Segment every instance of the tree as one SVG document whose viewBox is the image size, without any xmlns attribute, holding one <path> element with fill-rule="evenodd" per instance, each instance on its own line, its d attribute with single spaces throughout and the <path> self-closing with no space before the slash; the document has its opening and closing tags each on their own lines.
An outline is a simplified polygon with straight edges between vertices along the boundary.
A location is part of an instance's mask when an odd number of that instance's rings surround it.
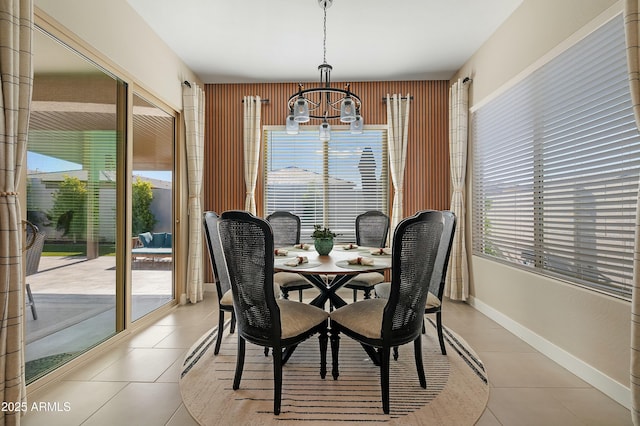
<svg viewBox="0 0 640 426">
<path fill-rule="evenodd" d="M 132 234 L 135 235 L 152 230 L 157 221 L 153 213 L 150 208 L 153 199 L 153 195 L 151 183 L 147 181 L 144 181 L 137 176 L 132 188 Z"/>
<path fill-rule="evenodd" d="M 86 228 L 87 214 L 86 210 L 87 192 L 86 183 L 81 181 L 79 178 L 65 175 L 63 180 L 58 189 L 53 195 L 54 203 L 50 215 L 56 223 L 56 230 L 63 232 L 63 236 L 71 235 L 74 241 L 80 238 L 85 238 L 86 234 Z"/>
</svg>

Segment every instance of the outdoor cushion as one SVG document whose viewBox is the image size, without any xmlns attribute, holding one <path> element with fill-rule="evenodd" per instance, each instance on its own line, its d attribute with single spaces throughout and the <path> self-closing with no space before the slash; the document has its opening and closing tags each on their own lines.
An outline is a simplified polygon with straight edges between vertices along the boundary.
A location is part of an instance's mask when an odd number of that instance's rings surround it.
<svg viewBox="0 0 640 426">
<path fill-rule="evenodd" d="M 144 247 L 150 247 L 151 242 L 153 238 L 152 234 L 150 232 L 146 232 L 138 235 L 139 240 L 140 240 Z"/>
<path fill-rule="evenodd" d="M 153 233 L 153 237 L 151 242 L 150 247 L 155 248 L 164 248 L 165 246 L 166 233 Z"/>
</svg>

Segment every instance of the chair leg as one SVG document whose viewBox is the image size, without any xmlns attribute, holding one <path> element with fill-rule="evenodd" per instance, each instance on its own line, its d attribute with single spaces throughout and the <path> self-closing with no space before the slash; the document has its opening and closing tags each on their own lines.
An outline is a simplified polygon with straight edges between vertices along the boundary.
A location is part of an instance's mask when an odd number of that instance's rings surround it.
<svg viewBox="0 0 640 426">
<path fill-rule="evenodd" d="M 398 348 L 399 347 L 395 346 L 393 348 L 393 357 L 396 362 L 399 356 Z"/>
<path fill-rule="evenodd" d="M 330 338 L 331 342 L 332 362 L 332 375 L 334 380 L 337 380 L 339 373 L 338 365 L 339 343 L 340 338 L 339 336 L 339 332 L 332 327 L 331 330 L 331 334 Z"/>
<path fill-rule="evenodd" d="M 235 312 L 233 310 L 231 313 L 231 314 L 230 334 L 232 334 L 235 332 L 236 322 Z"/>
<path fill-rule="evenodd" d="M 353 292 L 353 302 L 356 302 L 357 300 L 357 291 L 354 287 Z"/>
<path fill-rule="evenodd" d="M 327 369 L 326 366 L 326 357 L 328 337 L 327 334 L 327 323 L 325 320 L 324 326 L 321 328 L 319 337 L 320 349 L 321 360 L 320 373 L 321 378 L 324 379 L 326 376 Z"/>
<path fill-rule="evenodd" d="M 303 302 L 303 291 L 301 288 L 299 291 L 299 302 Z"/>
<path fill-rule="evenodd" d="M 274 415 L 280 415 L 281 402 L 282 380 L 282 348 L 278 347 L 274 347 L 272 353 L 273 351 L 273 362 L 274 384 Z"/>
<path fill-rule="evenodd" d="M 380 373 L 381 387 L 382 399 L 383 411 L 385 414 L 389 414 L 390 408 L 390 401 L 389 378 L 390 352 L 391 347 L 384 347 L 379 350 L 380 366 Z"/>
<path fill-rule="evenodd" d="M 422 388 L 426 388 L 426 381 L 423 364 L 422 356 L 421 335 L 418 335 L 418 338 L 414 342 L 414 353 L 416 365 L 418 375 L 420 384 Z"/>
<path fill-rule="evenodd" d="M 214 355 L 218 355 L 221 343 L 224 327 L 224 322 L 225 312 L 221 309 L 219 309 L 219 318 L 218 329 L 214 351 Z"/>
<path fill-rule="evenodd" d="M 26 285 L 26 289 L 28 301 L 28 306 L 30 306 L 32 314 L 34 320 L 38 320 L 38 315 L 37 315 L 35 303 L 33 297 L 30 286 L 31 285 L 27 283 Z"/>
<path fill-rule="evenodd" d="M 370 299 L 371 297 L 371 287 L 364 289 L 364 299 Z"/>
<path fill-rule="evenodd" d="M 440 311 L 436 313 L 436 317 L 437 331 L 439 341 L 442 355 L 446 355 L 446 348 L 445 348 L 443 336 L 442 321 L 441 311 Z"/>
<path fill-rule="evenodd" d="M 245 348 L 246 344 L 244 338 L 238 335 L 236 368 L 233 385 L 233 390 L 237 390 L 239 388 L 243 370 L 245 354 Z"/>
<path fill-rule="evenodd" d="M 281 287 L 281 290 L 283 299 L 287 299 L 289 298 L 288 291 L 286 288 Z"/>
</svg>

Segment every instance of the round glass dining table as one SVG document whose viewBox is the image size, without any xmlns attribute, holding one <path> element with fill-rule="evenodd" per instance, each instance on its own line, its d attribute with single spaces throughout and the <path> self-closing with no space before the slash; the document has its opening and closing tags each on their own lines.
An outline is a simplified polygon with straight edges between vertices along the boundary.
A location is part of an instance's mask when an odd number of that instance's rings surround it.
<svg viewBox="0 0 640 426">
<path fill-rule="evenodd" d="M 311 247 L 307 250 L 291 247 L 276 249 L 276 256 L 274 256 L 274 270 L 297 273 L 303 276 L 315 287 L 320 291 L 319 295 L 309 303 L 315 306 L 324 307 L 326 301 L 330 300 L 331 305 L 336 308 L 346 305 L 348 303 L 336 294 L 337 290 L 346 284 L 353 278 L 359 274 L 367 272 L 383 272 L 391 267 L 391 256 L 388 248 L 384 250 L 373 248 L 359 247 L 347 244 L 343 245 L 337 244 L 328 255 L 320 255 Z M 278 255 L 278 251 L 286 253 L 284 256 Z M 303 263 L 298 259 L 304 259 Z"/>
</svg>

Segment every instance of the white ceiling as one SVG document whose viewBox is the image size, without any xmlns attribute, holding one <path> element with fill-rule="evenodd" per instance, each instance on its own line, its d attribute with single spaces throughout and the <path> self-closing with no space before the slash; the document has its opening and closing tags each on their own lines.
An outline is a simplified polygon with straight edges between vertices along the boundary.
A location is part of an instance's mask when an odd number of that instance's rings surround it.
<svg viewBox="0 0 640 426">
<path fill-rule="evenodd" d="M 206 83 L 277 82 L 314 81 L 320 78 L 316 67 L 323 62 L 323 11 L 316 0 L 127 0 L 131 5 L 180 58 Z M 472 55 L 520 4 L 522 0 L 335 0 L 327 11 L 327 62 L 333 66 L 332 81 L 363 81 L 449 79 Z"/>
</svg>

